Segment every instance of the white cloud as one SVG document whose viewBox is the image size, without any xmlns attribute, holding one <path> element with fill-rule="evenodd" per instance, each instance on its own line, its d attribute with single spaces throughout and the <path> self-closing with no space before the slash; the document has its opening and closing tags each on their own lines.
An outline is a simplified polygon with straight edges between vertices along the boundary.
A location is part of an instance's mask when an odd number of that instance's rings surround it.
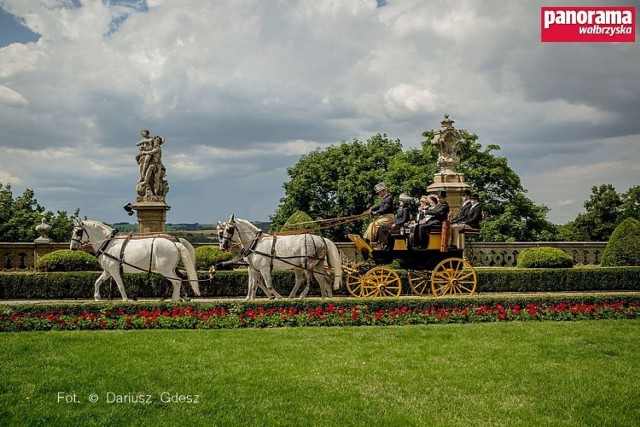
<svg viewBox="0 0 640 427">
<path fill-rule="evenodd" d="M 379 9 L 374 0 L 197 2 L 183 0 L 135 2 L 77 2 L 4 0 L 1 6 L 42 37 L 36 42 L 0 47 L 0 180 L 35 189 L 38 200 L 50 209 L 75 209 L 115 222 L 127 219 L 120 206 L 133 197 L 137 172 L 135 143 L 142 127 L 167 138 L 163 156 L 169 183 L 170 222 L 206 222 L 246 208 L 257 219 L 267 219 L 281 198 L 287 167 L 313 149 L 355 138 L 363 140 L 380 131 L 401 139 L 406 148 L 419 145 L 423 130 L 438 128 L 443 115 L 448 112 L 459 127 L 478 134 L 482 144 L 499 144 L 536 202 L 552 206 L 551 218 L 560 222 L 576 216 L 593 183 L 611 182 L 623 188 L 637 172 L 639 123 L 639 84 L 635 75 L 640 63 L 634 44 L 544 45 L 539 40 L 539 11 L 544 2 L 392 0 Z"/>
</svg>

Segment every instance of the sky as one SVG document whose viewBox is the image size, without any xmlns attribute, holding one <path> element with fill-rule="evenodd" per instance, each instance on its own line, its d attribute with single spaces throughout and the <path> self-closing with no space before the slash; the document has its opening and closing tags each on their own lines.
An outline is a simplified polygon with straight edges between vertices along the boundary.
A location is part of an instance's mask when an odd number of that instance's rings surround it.
<svg viewBox="0 0 640 427">
<path fill-rule="evenodd" d="M 635 1 L 439 0 L 225 0 L 213 1 L 165 0 L 0 0 L 0 183 L 11 184 L 14 197 L 32 188 L 40 205 L 53 212 L 79 209 L 82 216 L 110 223 L 136 221 L 121 208 L 134 200 L 139 171 L 135 158 L 142 128 L 164 137 L 163 162 L 168 172 L 167 223 L 212 223 L 233 215 L 255 221 L 268 220 L 284 195 L 283 184 L 288 181 L 286 170 L 308 152 L 355 139 L 363 141 L 380 132 L 401 140 L 405 149 L 420 147 L 423 131 L 437 129 L 447 113 L 459 128 L 478 134 L 481 145 L 495 144 L 522 181 L 529 198 L 550 208 L 548 219 L 560 225 L 576 218 L 595 185 L 612 184 L 620 194 L 640 182 L 640 52 L 636 43 L 541 43 L 540 38 L 541 6 L 598 5 L 637 6 Z"/>
</svg>

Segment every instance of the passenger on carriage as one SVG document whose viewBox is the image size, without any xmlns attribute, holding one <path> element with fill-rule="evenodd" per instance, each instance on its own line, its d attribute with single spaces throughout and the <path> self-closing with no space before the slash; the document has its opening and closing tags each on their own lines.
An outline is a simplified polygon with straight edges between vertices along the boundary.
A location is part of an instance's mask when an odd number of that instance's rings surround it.
<svg viewBox="0 0 640 427">
<path fill-rule="evenodd" d="M 463 216 L 458 215 L 452 222 L 451 228 L 452 232 L 451 237 L 451 242 L 458 248 L 463 248 L 464 246 L 463 241 L 465 236 L 461 236 L 461 231 L 466 231 L 470 230 L 474 231 L 478 231 L 481 226 L 480 224 L 482 220 L 482 210 L 479 201 L 479 194 L 472 194 L 470 197 L 470 206 L 468 210 L 466 210 Z"/>
<path fill-rule="evenodd" d="M 419 200 L 418 211 L 415 220 L 411 222 L 410 226 L 410 237 L 409 244 L 414 247 L 417 237 L 418 229 L 419 225 L 425 224 L 428 219 L 432 216 L 428 214 L 426 210 L 429 206 L 434 207 L 438 202 L 436 197 L 432 195 L 428 196 L 422 195 Z"/>
<path fill-rule="evenodd" d="M 378 241 L 383 245 L 385 249 L 392 249 L 394 245 L 394 238 L 390 235 L 395 232 L 399 232 L 405 224 L 409 222 L 411 218 L 410 206 L 414 199 L 414 198 L 405 193 L 401 193 L 399 197 L 399 208 L 395 216 L 394 223 L 390 226 L 380 226 L 378 233 Z"/>
<path fill-rule="evenodd" d="M 414 237 L 414 245 L 418 248 L 423 249 L 428 246 L 429 234 L 430 230 L 440 230 L 443 222 L 447 220 L 449 212 L 449 206 L 446 200 L 447 194 L 445 190 L 440 190 L 437 195 L 438 204 L 425 209 L 425 215 L 430 215 L 430 218 L 423 224 L 416 226 L 416 231 Z"/>
<path fill-rule="evenodd" d="M 375 185 L 374 190 L 380 197 L 380 202 L 375 206 L 369 209 L 368 213 L 377 217 L 369 224 L 369 225 L 363 237 L 368 243 L 376 238 L 379 227 L 385 225 L 390 226 L 394 223 L 393 208 L 393 199 L 384 183 L 381 182 Z"/>
</svg>

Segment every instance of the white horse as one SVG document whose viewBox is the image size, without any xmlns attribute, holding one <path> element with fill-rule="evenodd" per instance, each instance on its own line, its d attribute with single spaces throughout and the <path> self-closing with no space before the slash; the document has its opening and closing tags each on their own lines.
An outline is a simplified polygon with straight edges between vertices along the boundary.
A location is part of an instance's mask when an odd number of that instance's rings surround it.
<svg viewBox="0 0 640 427">
<path fill-rule="evenodd" d="M 141 272 L 157 272 L 171 282 L 173 286 L 172 300 L 179 300 L 180 296 L 181 279 L 177 277 L 176 270 L 177 265 L 181 261 L 186 269 L 189 281 L 195 294 L 199 296 L 200 292 L 195 265 L 195 250 L 188 241 L 163 234 L 152 235 L 143 237 L 116 236 L 117 231 L 99 221 L 87 220 L 81 221 L 74 218 L 74 226 L 70 246 L 70 250 L 76 250 L 85 245 L 91 245 L 101 266 L 104 270 L 95 283 L 94 297 L 96 301 L 100 300 L 100 294 L 99 290 L 101 283 L 111 277 L 115 280 L 123 300 L 128 300 L 123 283 L 122 273 Z"/>
<path fill-rule="evenodd" d="M 310 288 L 310 273 L 314 276 L 319 283 L 322 297 L 332 297 L 332 292 L 327 273 L 324 267 L 324 261 L 327 256 L 334 269 L 334 280 L 333 289 L 339 289 L 342 279 L 342 270 L 340 253 L 333 242 L 320 236 L 309 234 L 303 234 L 282 236 L 263 234 L 256 226 L 245 220 L 236 218 L 232 215 L 224 225 L 220 245 L 222 249 L 228 250 L 231 244 L 242 246 L 241 256 L 249 266 L 249 290 L 247 298 L 255 297 L 256 286 L 260 286 L 269 297 L 281 297 L 273 288 L 272 284 L 271 273 L 273 269 L 294 269 L 296 276 L 296 283 L 289 297 L 294 297 L 302 281 L 302 272 L 307 278 L 307 285 L 300 297 L 305 297 Z"/>
</svg>

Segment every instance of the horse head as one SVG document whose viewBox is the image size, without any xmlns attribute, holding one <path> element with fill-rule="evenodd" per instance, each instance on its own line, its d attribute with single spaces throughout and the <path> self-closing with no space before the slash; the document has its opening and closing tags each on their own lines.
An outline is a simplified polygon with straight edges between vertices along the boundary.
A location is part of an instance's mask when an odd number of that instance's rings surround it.
<svg viewBox="0 0 640 427">
<path fill-rule="evenodd" d="M 85 228 L 84 224 L 80 219 L 73 218 L 73 222 L 74 226 L 71 238 L 70 249 L 74 251 L 86 244 L 89 243 L 90 239 L 89 235 Z"/>
<path fill-rule="evenodd" d="M 223 250 L 228 250 L 233 240 L 236 229 L 235 219 L 234 215 L 231 215 L 225 224 L 221 224 L 223 223 L 218 222 L 218 235 L 220 242 L 220 248 Z"/>
</svg>

